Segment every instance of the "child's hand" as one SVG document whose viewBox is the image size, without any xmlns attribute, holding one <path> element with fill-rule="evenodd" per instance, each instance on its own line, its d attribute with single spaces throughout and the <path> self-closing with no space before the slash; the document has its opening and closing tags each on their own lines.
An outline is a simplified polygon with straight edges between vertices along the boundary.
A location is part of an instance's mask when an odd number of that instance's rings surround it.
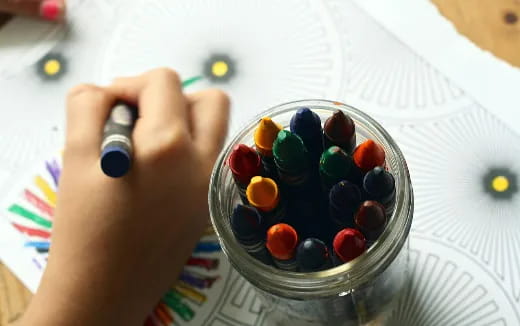
<svg viewBox="0 0 520 326">
<path fill-rule="evenodd" d="M 140 325 L 166 289 L 173 284 L 201 234 L 208 224 L 207 194 L 210 175 L 214 162 L 224 142 L 227 130 L 229 101 L 225 94 L 214 89 L 184 96 L 177 73 L 167 69 L 159 69 L 134 78 L 117 79 L 111 87 L 81 86 L 71 90 L 68 101 L 66 147 L 64 153 L 64 167 L 60 181 L 57 206 L 49 261 L 43 280 L 25 321 L 27 325 Z M 139 116 L 133 134 L 134 153 L 132 167 L 125 177 L 116 179 L 105 176 L 100 167 L 99 157 L 104 124 L 116 98 L 138 104 Z"/>
<path fill-rule="evenodd" d="M 62 20 L 65 10 L 65 0 L 0 0 L 0 12 L 3 12 L 11 14 L 16 14 L 32 16 L 38 16 L 44 19 L 53 21 Z"/>
</svg>

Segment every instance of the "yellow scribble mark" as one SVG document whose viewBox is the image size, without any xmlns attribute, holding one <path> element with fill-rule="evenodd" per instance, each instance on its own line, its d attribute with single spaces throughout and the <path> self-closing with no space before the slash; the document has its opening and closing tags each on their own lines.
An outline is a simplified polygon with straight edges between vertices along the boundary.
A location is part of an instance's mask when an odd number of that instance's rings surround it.
<svg viewBox="0 0 520 326">
<path fill-rule="evenodd" d="M 44 179 L 40 176 L 36 176 L 35 178 L 35 182 L 36 186 L 40 189 L 48 201 L 51 206 L 55 207 L 57 199 L 57 197 L 56 193 L 51 187 L 45 179 Z"/>
</svg>

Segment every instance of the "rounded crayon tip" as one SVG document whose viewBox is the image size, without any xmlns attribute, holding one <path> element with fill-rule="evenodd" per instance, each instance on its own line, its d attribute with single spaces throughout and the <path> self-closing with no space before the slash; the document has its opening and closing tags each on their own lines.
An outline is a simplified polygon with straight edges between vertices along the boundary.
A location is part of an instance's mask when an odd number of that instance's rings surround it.
<svg viewBox="0 0 520 326">
<path fill-rule="evenodd" d="M 377 198 L 384 198 L 392 194 L 395 190 L 395 181 L 393 175 L 382 167 L 381 166 L 377 166 L 366 174 L 363 181 L 363 186 L 365 190 L 368 194 Z"/>
<path fill-rule="evenodd" d="M 238 204 L 234 209 L 230 219 L 230 223 L 231 227 L 237 238 L 244 239 L 252 239 L 261 238 L 263 234 L 262 229 L 263 229 L 262 222 L 262 217 L 257 210 L 251 207 L 246 206 Z"/>
<path fill-rule="evenodd" d="M 370 234 L 376 233 L 377 237 L 383 230 L 387 222 L 387 218 L 385 208 L 383 205 L 376 201 L 369 200 L 362 203 L 359 208 L 355 215 L 354 220 L 356 225 L 368 238 Z"/>
<path fill-rule="evenodd" d="M 341 110 L 337 110 L 334 114 L 325 121 L 323 130 L 325 137 L 332 143 L 341 147 L 349 152 L 354 148 L 356 140 L 355 127 L 354 121 Z"/>
<path fill-rule="evenodd" d="M 321 126 L 321 120 L 319 116 L 314 112 L 308 108 L 304 107 L 298 109 L 291 119 L 290 124 L 290 131 L 298 135 L 303 139 L 311 139 L 311 137 L 320 138 L 322 129 Z"/>
<path fill-rule="evenodd" d="M 247 188 L 246 193 L 247 198 L 250 204 L 256 208 L 262 211 L 270 211 L 274 209 L 278 205 L 279 201 L 279 192 L 277 184 L 273 180 L 269 178 L 265 178 L 260 176 L 256 176 L 251 179 L 250 183 Z"/>
<path fill-rule="evenodd" d="M 366 240 L 362 233 L 356 229 L 350 228 L 346 228 L 338 232 L 333 241 L 333 246 L 335 255 L 343 262 L 346 263 L 356 258 L 362 254 L 366 249 Z"/>
<path fill-rule="evenodd" d="M 239 144 L 234 147 L 232 152 L 229 157 L 228 164 L 236 180 L 237 180 L 243 184 L 248 184 L 251 178 L 256 175 L 260 175 L 262 170 L 262 166 L 261 159 L 257 152 L 252 148 L 248 146 L 243 144 Z"/>
<path fill-rule="evenodd" d="M 328 267 L 327 264 L 330 260 L 329 252 L 327 247 L 324 242 L 318 239 L 314 238 L 307 238 L 298 246 L 297 251 L 296 257 L 299 268 L 301 272 L 306 272 L 319 271 L 324 267 Z"/>
<path fill-rule="evenodd" d="M 127 151 L 122 148 L 113 146 L 108 146 L 103 150 L 101 154 L 101 158 L 100 162 L 102 171 L 108 176 L 116 178 L 124 176 L 130 168 L 131 163 L 131 159 L 130 155 Z"/>
<path fill-rule="evenodd" d="M 382 146 L 373 141 L 374 140 L 369 139 L 358 146 L 354 151 L 353 155 L 353 159 L 355 163 L 363 172 L 367 172 L 371 170 L 377 166 L 383 166 L 385 162 L 385 152 Z"/>
<path fill-rule="evenodd" d="M 287 260 L 293 258 L 296 247 L 298 243 L 298 237 L 297 233 L 295 229 L 289 225 L 284 223 L 281 223 L 271 226 L 267 232 L 267 237 L 266 246 L 269 251 L 274 258 L 281 260 Z"/>
<path fill-rule="evenodd" d="M 276 123 L 269 117 L 263 117 L 254 133 L 254 141 L 257 149 L 262 155 L 267 156 L 271 156 L 272 147 L 275 140 L 279 131 L 283 129 L 281 125 Z"/>
<path fill-rule="evenodd" d="M 287 130 L 281 130 L 278 134 L 274 142 L 273 147 L 273 155 L 276 160 L 280 162 L 291 161 L 301 163 L 305 162 L 306 156 L 306 149 L 304 144 L 301 138 L 297 135 Z"/>
<path fill-rule="evenodd" d="M 344 178 L 348 175 L 352 165 L 352 160 L 340 147 L 336 146 L 332 146 L 323 152 L 320 161 L 320 171 L 325 174 L 331 176 L 336 176 Z"/>
<path fill-rule="evenodd" d="M 337 208 L 346 210 L 350 210 L 355 211 L 359 206 L 361 204 L 362 196 L 361 192 L 358 186 L 352 183 L 345 180 L 342 180 L 336 184 L 332 187 L 329 193 L 329 198 L 330 204 Z"/>
</svg>

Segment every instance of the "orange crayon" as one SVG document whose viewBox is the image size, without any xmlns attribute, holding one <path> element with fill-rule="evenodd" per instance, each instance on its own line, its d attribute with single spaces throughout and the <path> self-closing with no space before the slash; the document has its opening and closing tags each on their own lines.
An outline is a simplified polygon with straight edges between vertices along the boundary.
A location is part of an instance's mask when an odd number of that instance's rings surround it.
<svg viewBox="0 0 520 326">
<path fill-rule="evenodd" d="M 249 203 L 259 211 L 265 218 L 266 227 L 279 223 L 285 216 L 286 211 L 284 203 L 281 201 L 280 196 L 279 189 L 275 181 L 270 178 L 266 178 L 259 176 L 254 176 L 246 190 L 246 195 Z"/>
<path fill-rule="evenodd" d="M 354 150 L 353 157 L 354 163 L 365 173 L 371 170 L 377 166 L 384 166 L 385 160 L 385 152 L 382 146 L 370 139 L 357 146 L 358 147 Z"/>
<path fill-rule="evenodd" d="M 294 228 L 287 224 L 281 223 L 272 226 L 267 233 L 267 237 L 266 246 L 273 258 L 276 266 L 281 269 L 291 271 L 296 271 L 297 267 L 297 263 L 295 257 L 295 251 L 298 244 L 298 234 Z"/>
</svg>

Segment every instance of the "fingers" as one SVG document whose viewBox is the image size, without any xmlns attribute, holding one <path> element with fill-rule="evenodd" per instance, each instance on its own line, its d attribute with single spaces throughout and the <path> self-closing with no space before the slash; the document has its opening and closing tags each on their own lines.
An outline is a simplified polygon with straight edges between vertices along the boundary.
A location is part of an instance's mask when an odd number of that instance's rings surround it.
<svg viewBox="0 0 520 326">
<path fill-rule="evenodd" d="M 62 19 L 65 12 L 65 0 L 0 0 L 0 12 L 4 12 L 12 14 L 17 14 L 31 16 L 39 16 L 44 19 L 52 21 L 56 21 Z"/>
<path fill-rule="evenodd" d="M 72 89 L 69 93 L 67 101 L 67 119 L 66 142 L 66 150 L 80 151 L 84 155 L 88 155 L 98 158 L 101 144 L 104 126 L 116 99 L 111 93 L 102 88 L 91 85 L 79 85 Z"/>
<path fill-rule="evenodd" d="M 191 116 L 192 135 L 194 143 L 202 154 L 214 161 L 220 151 L 226 138 L 228 127 L 230 105 L 230 101 L 227 95 L 222 91 L 215 89 L 209 89 L 188 95 L 188 99 Z"/>
<path fill-rule="evenodd" d="M 170 69 L 163 68 L 153 70 L 137 77 L 129 77 L 116 79 L 112 85 L 107 89 L 120 99 L 139 105 L 139 118 L 138 124 L 146 123 L 146 129 L 152 130 L 158 128 L 177 128 L 188 133 L 188 116 L 186 100 L 182 92 L 181 83 L 177 73 Z"/>
</svg>

